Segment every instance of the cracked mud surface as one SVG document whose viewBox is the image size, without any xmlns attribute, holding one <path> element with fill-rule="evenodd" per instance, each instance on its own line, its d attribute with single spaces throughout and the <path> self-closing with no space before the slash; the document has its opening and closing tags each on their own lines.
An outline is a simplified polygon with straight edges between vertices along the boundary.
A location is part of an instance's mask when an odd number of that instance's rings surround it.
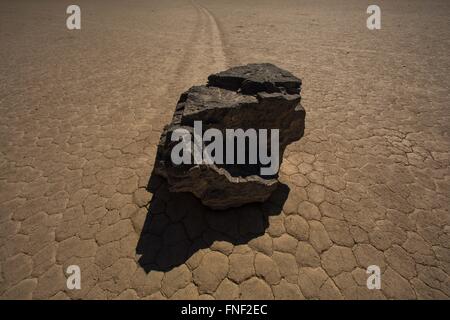
<svg viewBox="0 0 450 320">
<path fill-rule="evenodd" d="M 0 15 L 0 58 L 0 298 L 65 299 L 69 298 L 220 299 L 280 299 L 397 299 L 450 298 L 450 270 L 449 71 L 448 12 L 450 4 L 446 1 L 421 2 L 415 1 L 378 2 L 382 12 L 382 30 L 370 32 L 366 27 L 366 2 L 351 1 L 338 5 L 323 1 L 283 1 L 283 6 L 272 1 L 175 1 L 168 3 L 135 0 L 123 8 L 120 2 L 79 1 L 82 13 L 82 30 L 69 32 L 65 26 L 65 3 L 2 1 Z M 150 193 L 146 189 L 163 125 L 169 122 L 179 94 L 191 86 L 204 82 L 208 75 L 231 66 L 254 62 L 271 62 L 303 78 L 303 104 L 307 112 L 305 137 L 288 147 L 280 173 L 284 186 L 265 204 L 252 205 L 218 214 L 206 209 L 190 196 L 169 194 L 165 183 L 157 180 Z M 81 290 L 67 290 L 65 270 L 72 263 L 81 267 Z M 381 267 L 381 290 L 366 289 L 366 267 L 373 264 Z"/>
</svg>

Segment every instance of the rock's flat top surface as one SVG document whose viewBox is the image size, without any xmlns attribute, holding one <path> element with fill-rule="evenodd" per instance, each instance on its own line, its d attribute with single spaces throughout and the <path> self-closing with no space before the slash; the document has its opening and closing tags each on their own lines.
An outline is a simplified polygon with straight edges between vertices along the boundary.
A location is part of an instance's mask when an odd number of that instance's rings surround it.
<svg viewBox="0 0 450 320">
<path fill-rule="evenodd" d="M 185 100 L 182 98 L 184 105 L 183 115 L 188 118 L 195 118 L 201 121 L 201 117 L 200 113 L 213 109 L 238 108 L 243 105 L 254 104 L 258 103 L 257 97 L 246 95 L 242 95 L 232 91 L 216 87 L 196 86 L 187 91 Z"/>
<path fill-rule="evenodd" d="M 300 93 L 301 85 L 301 80 L 293 75 L 289 72 L 269 63 L 260 63 L 234 67 L 224 71 L 208 76 L 208 85 L 241 92 L 244 94 L 254 94 L 261 91 L 272 92 L 280 92 L 284 91 L 291 94 Z"/>
<path fill-rule="evenodd" d="M 450 173 L 449 168 L 449 65 L 448 18 L 450 1 L 381 1 L 382 30 L 372 32 L 365 27 L 367 15 L 360 0 L 339 1 L 297 0 L 274 1 L 262 0 L 199 1 L 195 0 L 108 2 L 95 0 L 81 1 L 82 30 L 69 32 L 65 26 L 65 6 L 59 1 L 27 1 L 1 0 L 0 73 L 0 298 L 148 298 L 232 299 L 237 298 L 406 298 L 449 298 L 450 253 L 448 243 Z M 304 138 L 286 152 L 280 176 L 290 189 L 282 213 L 270 215 L 266 225 L 263 218 L 272 210 L 270 206 L 231 210 L 228 217 L 212 215 L 187 198 L 172 198 L 162 186 L 157 196 L 145 192 L 163 126 L 170 122 L 179 94 L 194 84 L 203 84 L 207 76 L 231 66 L 266 60 L 302 76 L 305 81 L 302 94 L 306 106 L 312 105 Z M 159 262 L 186 254 L 176 267 L 145 273 L 136 250 L 152 196 L 153 227 L 146 232 L 148 261 L 162 249 Z M 367 290 L 365 268 L 375 263 L 383 270 L 381 290 Z M 82 290 L 67 290 L 65 268 L 73 263 L 81 266 Z M 219 234 L 253 235 L 252 241 L 239 243 Z M 206 12 L 211 12 L 222 28 L 216 28 Z"/>
</svg>

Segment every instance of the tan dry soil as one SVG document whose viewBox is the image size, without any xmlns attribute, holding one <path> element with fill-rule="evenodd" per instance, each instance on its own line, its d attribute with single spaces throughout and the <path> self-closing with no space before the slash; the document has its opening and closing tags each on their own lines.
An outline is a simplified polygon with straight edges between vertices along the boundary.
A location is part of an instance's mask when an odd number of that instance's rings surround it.
<svg viewBox="0 0 450 320">
<path fill-rule="evenodd" d="M 450 295 L 450 212 L 449 127 L 450 38 L 449 1 L 378 1 L 382 15 L 382 30 L 370 31 L 366 27 L 368 1 L 269 1 L 265 0 L 189 1 L 77 1 L 82 11 L 82 30 L 68 31 L 65 24 L 67 1 L 10 1 L 0 3 L 0 298 L 68 299 L 136 299 L 196 298 L 327 299 L 448 299 Z M 162 126 L 170 121 L 179 94 L 194 84 L 204 83 L 208 74 L 249 62 L 272 62 L 303 78 L 303 104 L 307 112 L 307 126 L 304 138 L 288 147 L 280 174 L 285 186 L 266 203 L 214 214 L 189 196 L 169 194 L 163 182 L 153 195 L 146 191 Z M 82 290 L 67 290 L 65 270 L 70 265 L 80 265 Z M 377 264 L 381 269 L 381 290 L 366 289 L 366 267 Z"/>
</svg>

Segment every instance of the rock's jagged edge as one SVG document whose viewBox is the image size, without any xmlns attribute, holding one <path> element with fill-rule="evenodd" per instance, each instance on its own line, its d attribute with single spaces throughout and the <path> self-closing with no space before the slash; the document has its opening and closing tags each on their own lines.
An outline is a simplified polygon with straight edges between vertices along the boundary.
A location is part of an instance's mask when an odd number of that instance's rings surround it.
<svg viewBox="0 0 450 320">
<path fill-rule="evenodd" d="M 270 177 L 259 175 L 254 166 L 224 166 L 200 164 L 174 166 L 171 161 L 171 149 L 177 142 L 170 141 L 170 136 L 174 130 L 181 127 L 192 132 L 194 121 L 201 120 L 203 124 L 203 131 L 209 128 L 216 128 L 220 130 L 241 128 L 245 130 L 250 128 L 259 129 L 280 129 L 280 141 L 279 160 L 280 166 L 286 146 L 302 137 L 304 132 L 305 111 L 300 103 L 301 80 L 290 73 L 271 64 L 251 64 L 233 68 L 208 76 L 208 85 L 194 86 L 180 96 L 171 123 L 164 128 L 158 147 L 154 172 L 167 179 L 170 192 L 190 192 L 200 199 L 204 205 L 214 209 L 223 209 L 240 206 L 247 203 L 265 201 L 278 186 L 278 174 Z"/>
</svg>

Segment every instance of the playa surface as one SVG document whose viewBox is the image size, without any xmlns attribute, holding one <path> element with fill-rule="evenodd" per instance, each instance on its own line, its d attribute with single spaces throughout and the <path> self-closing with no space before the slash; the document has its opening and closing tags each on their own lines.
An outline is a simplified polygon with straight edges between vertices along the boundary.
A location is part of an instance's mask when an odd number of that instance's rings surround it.
<svg viewBox="0 0 450 320">
<path fill-rule="evenodd" d="M 191 1 L 76 1 L 81 8 L 81 30 L 66 29 L 67 1 L 1 1 L 0 10 L 0 294 L 1 298 L 108 299 L 198 299 L 409 299 L 450 298 L 450 249 L 449 90 L 450 76 L 449 1 L 378 1 L 381 11 L 381 30 L 369 30 L 366 25 L 368 1 L 269 1 L 265 0 Z M 156 148 L 163 126 L 169 122 L 180 94 L 193 85 L 205 83 L 208 74 L 250 62 L 271 62 L 303 78 L 302 103 L 307 113 L 305 136 L 287 149 L 279 177 L 284 184 L 268 202 L 217 213 L 204 208 L 193 196 L 170 194 L 164 181 L 157 181 L 154 192 L 146 191 L 154 161 Z M 66 267 L 77 264 L 81 271 L 81 290 L 69 290 L 66 285 Z M 368 290 L 366 268 L 371 265 L 380 266 L 381 290 Z"/>
</svg>

